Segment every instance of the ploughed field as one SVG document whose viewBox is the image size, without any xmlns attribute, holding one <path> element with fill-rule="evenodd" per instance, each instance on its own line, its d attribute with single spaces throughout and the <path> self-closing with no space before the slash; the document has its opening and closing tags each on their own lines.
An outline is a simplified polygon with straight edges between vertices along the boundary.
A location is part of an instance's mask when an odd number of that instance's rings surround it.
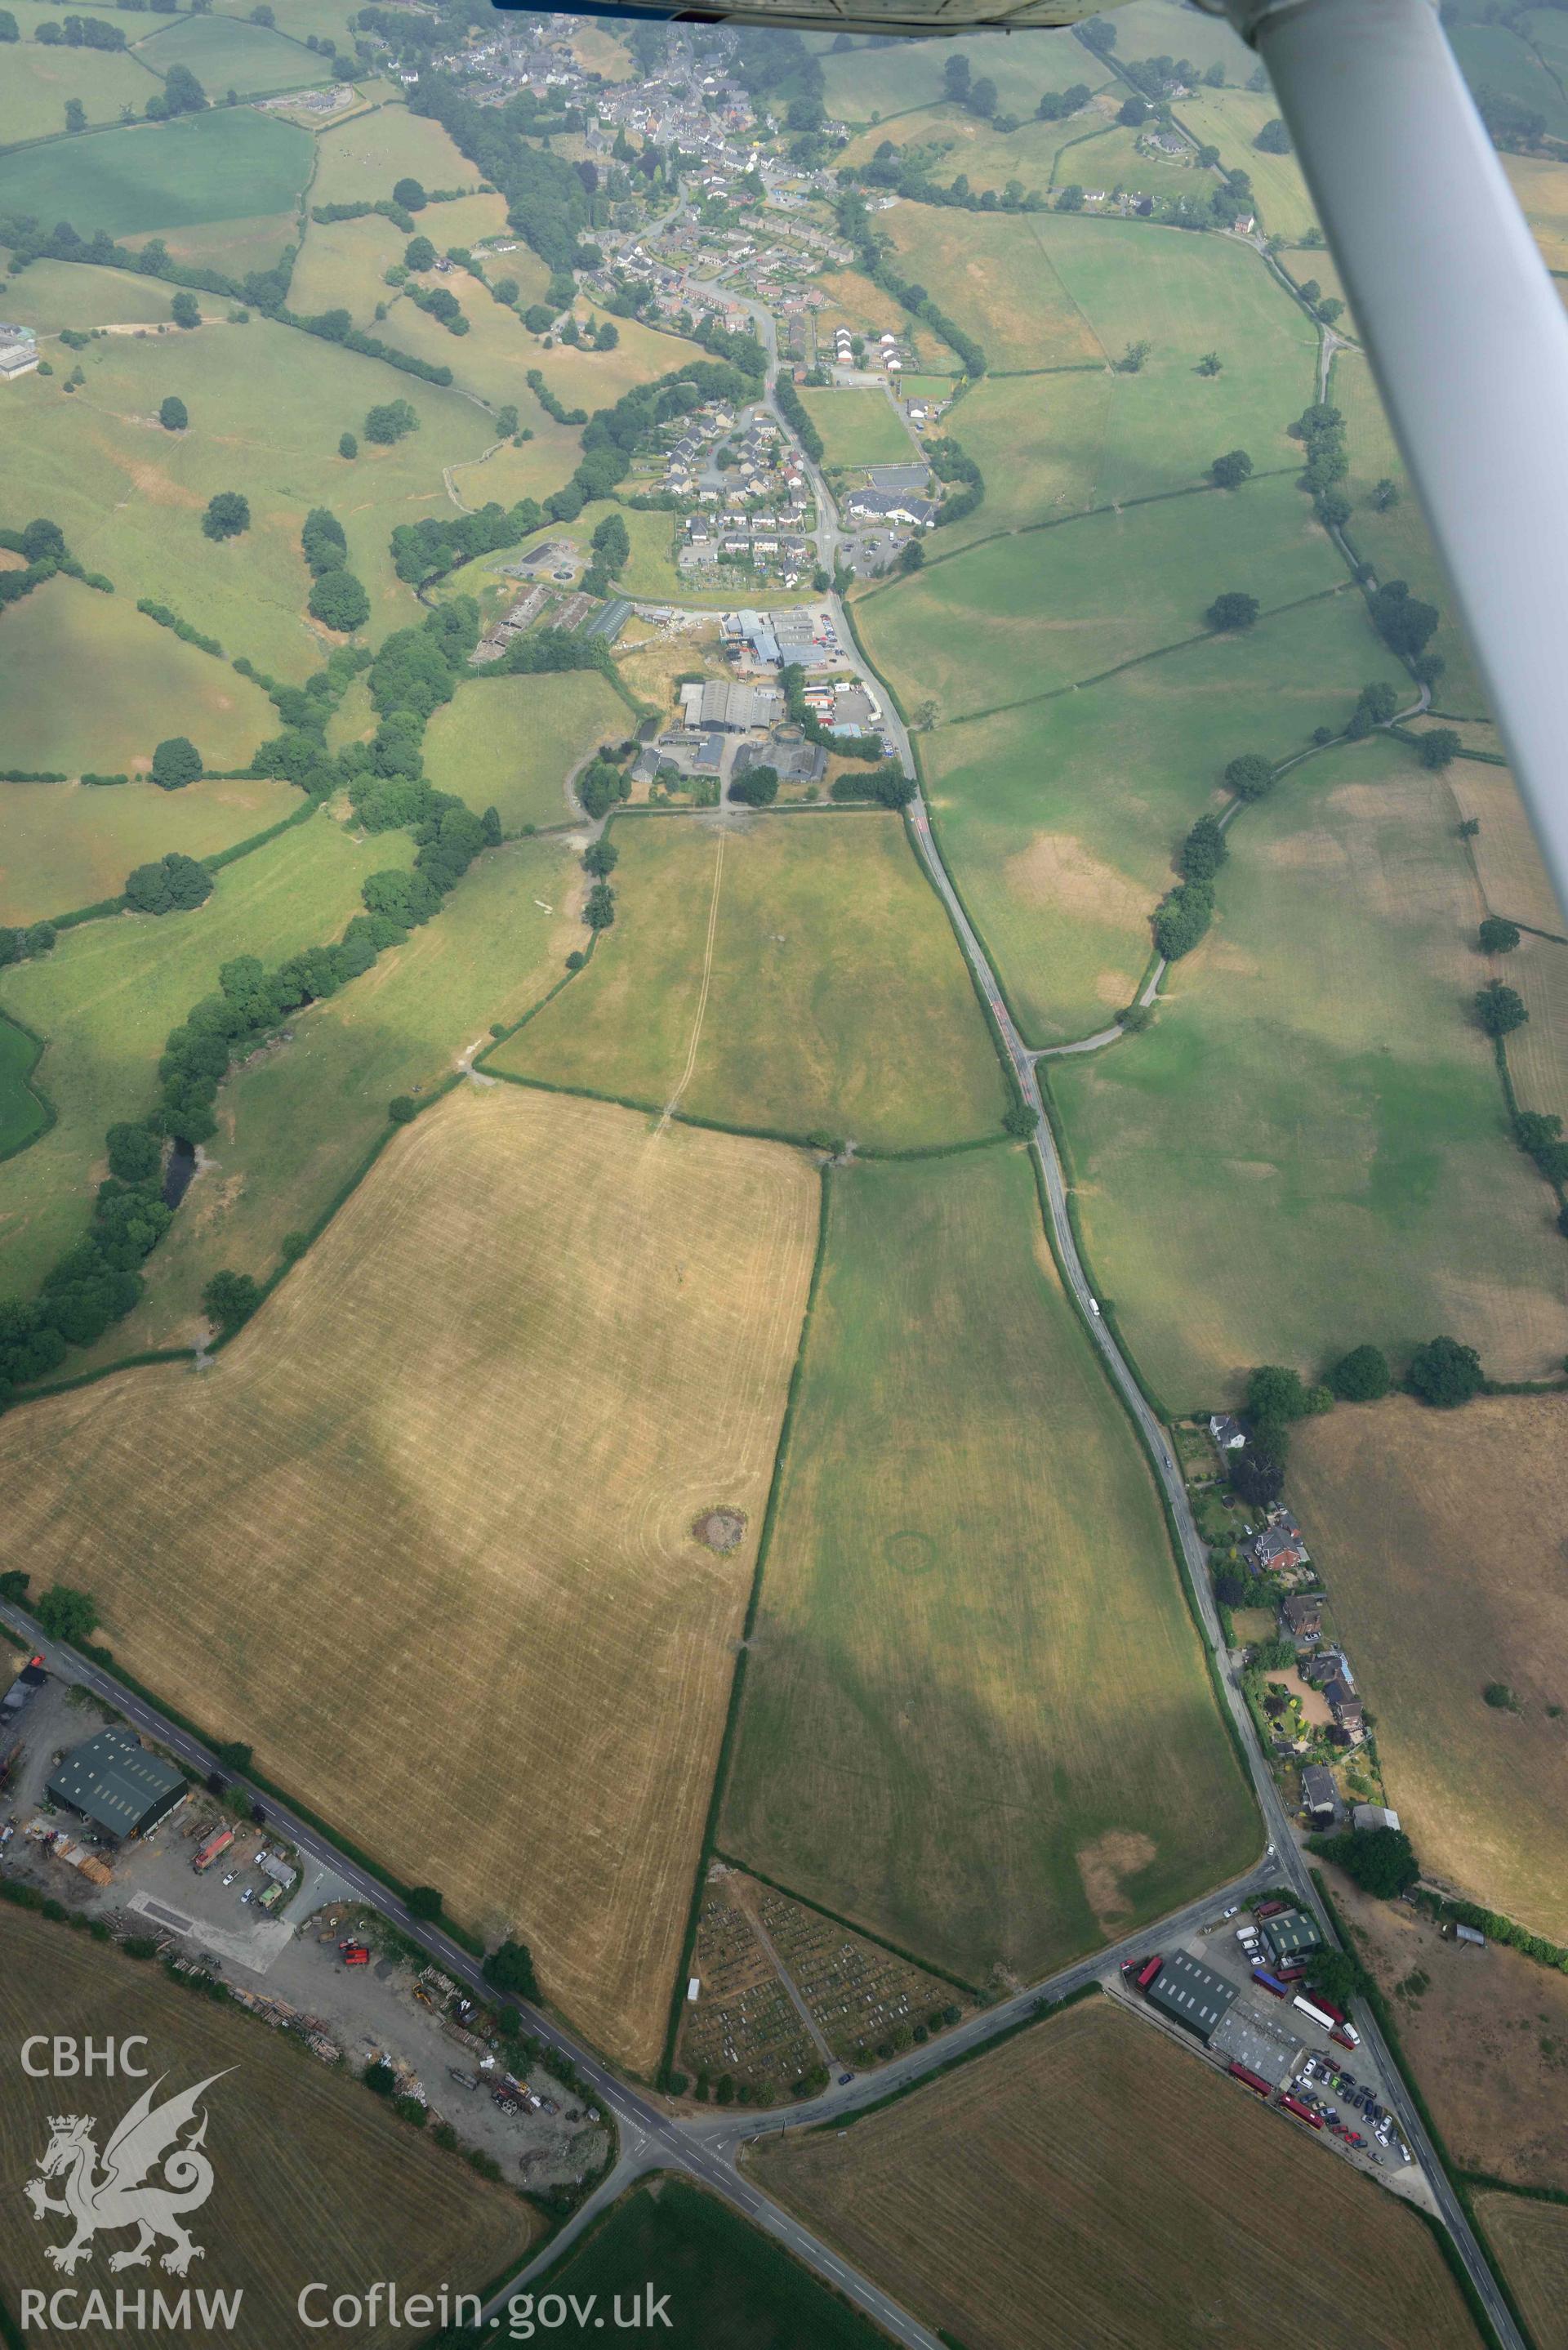
<svg viewBox="0 0 1568 2350">
<path fill-rule="evenodd" d="M 931 2327 L 976 2350 L 1123 2350 L 1128 2343 L 1187 2350 L 1256 2344 L 1260 2312 L 1287 2303 L 1304 2337 L 1333 2350 L 1475 2349 L 1475 2330 L 1430 2233 L 1413 2212 L 1332 2158 L 1284 2116 L 1261 2111 L 1251 2093 L 1211 2073 L 1147 2024 L 1098 1997 L 978 2058 L 846 2130 L 762 2140 L 748 2167 L 759 2183 Z M 1304 2258 L 1295 2221 L 1312 2212 L 1311 2258 Z"/>
<path fill-rule="evenodd" d="M 460 1091 L 399 1137 L 303 1263 L 208 1370 L 159 1366 L 47 1399 L 0 1422 L 0 1504 L 42 1587 L 57 1576 L 96 1595 L 116 1655 L 160 1697 L 199 1723 L 253 1744 L 259 1767 L 408 1882 L 439 1884 L 453 1915 L 493 1938 L 511 1930 L 532 1946 L 545 1992 L 618 2060 L 647 2070 L 656 2057 L 680 1947 L 816 1232 L 818 1184 L 806 1159 L 774 1145 L 670 1128 L 603 1106 L 498 1087 Z M 723 1556 L 693 1539 L 694 1520 L 719 1505 L 745 1514 L 746 1538 Z"/>
</svg>

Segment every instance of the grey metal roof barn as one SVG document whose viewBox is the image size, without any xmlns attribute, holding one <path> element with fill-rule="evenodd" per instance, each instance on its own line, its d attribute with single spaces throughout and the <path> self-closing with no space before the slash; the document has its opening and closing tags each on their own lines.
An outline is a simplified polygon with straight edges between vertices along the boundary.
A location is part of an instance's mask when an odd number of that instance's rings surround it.
<svg viewBox="0 0 1568 2350">
<path fill-rule="evenodd" d="M 1178 1951 L 1164 1960 L 1159 1973 L 1146 1993 L 1152 2003 L 1207 2041 L 1235 2002 L 1238 1988 L 1184 1951 Z"/>
<path fill-rule="evenodd" d="M 1299 1954 L 1319 1949 L 1322 1939 L 1314 1921 L 1293 1909 L 1263 1922 L 1262 1931 L 1277 1963 L 1283 1962 Z"/>
<path fill-rule="evenodd" d="M 169 1814 L 186 1794 L 186 1783 L 177 1767 L 147 1751 L 130 1731 L 110 1726 L 67 1753 L 47 1784 L 49 1797 L 76 1810 L 117 1839 L 144 1834 Z"/>
</svg>

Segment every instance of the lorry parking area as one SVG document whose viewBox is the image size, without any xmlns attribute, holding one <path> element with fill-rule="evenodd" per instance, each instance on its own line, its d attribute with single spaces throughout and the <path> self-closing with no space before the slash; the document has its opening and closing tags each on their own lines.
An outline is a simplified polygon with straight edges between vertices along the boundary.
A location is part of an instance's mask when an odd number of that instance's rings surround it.
<svg viewBox="0 0 1568 2350">
<path fill-rule="evenodd" d="M 1105 1983 L 1108 1991 L 1341 2155 L 1380 2176 L 1384 2184 L 1425 2200 L 1422 2178 L 1388 2106 L 1386 2088 L 1355 2027 L 1340 2010 L 1309 1990 L 1314 1929 L 1289 1900 L 1282 1898 L 1211 1918 L 1202 1929 L 1129 1961 Z"/>
</svg>

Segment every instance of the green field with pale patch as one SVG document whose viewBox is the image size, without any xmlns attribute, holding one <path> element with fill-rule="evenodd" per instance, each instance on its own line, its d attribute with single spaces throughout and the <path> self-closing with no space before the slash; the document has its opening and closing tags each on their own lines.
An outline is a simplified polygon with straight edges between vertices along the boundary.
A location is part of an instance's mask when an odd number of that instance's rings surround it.
<svg viewBox="0 0 1568 2350">
<path fill-rule="evenodd" d="M 1287 1362 L 1309 1375 L 1363 1340 L 1382 1344 L 1397 1358 L 1438 1331 L 1475 1346 L 1494 1378 L 1552 1377 L 1568 1348 L 1568 1274 L 1552 1196 L 1510 1139 L 1490 1045 L 1474 1024 L 1469 1002 L 1489 971 L 1474 944 L 1482 903 L 1458 834 L 1452 792 L 1399 745 L 1376 740 L 1306 764 L 1232 827 L 1213 930 L 1172 972 L 1154 1028 L 1099 1055 L 1050 1065 L 1093 1274 L 1145 1376 L 1171 1409 L 1235 1402 L 1251 1363 Z"/>
<path fill-rule="evenodd" d="M 1246 590 L 1268 611 L 1344 586 L 1344 565 L 1292 478 L 1254 480 L 1238 493 L 1204 491 L 983 542 L 856 600 L 856 622 L 873 661 L 909 708 L 929 696 L 950 721 L 1043 697 L 1206 632 L 1205 609 L 1221 591 Z"/>
<path fill-rule="evenodd" d="M 1230 241 L 1136 223 L 1048 213 L 999 219 L 909 205 L 888 214 L 903 264 L 985 348 L 992 372 L 962 400 L 948 427 L 979 459 L 988 484 L 985 504 L 958 532 L 970 537 L 1031 519 L 1044 497 L 1089 504 L 1140 498 L 1199 479 L 1220 452 L 1244 446 L 1260 473 L 1300 463 L 1285 428 L 1314 396 L 1314 330 L 1253 251 Z M 1096 379 L 1048 371 L 1117 361 L 1135 342 L 1150 346 L 1140 370 Z M 1218 375 L 1199 374 L 1199 362 L 1211 350 L 1220 359 Z M 1013 370 L 1032 370 L 1023 381 L 997 380 Z"/>
<path fill-rule="evenodd" d="M 6 766 L 42 773 L 148 773 L 156 743 L 176 733 L 190 736 L 211 768 L 244 765 L 264 738 L 276 730 L 275 713 L 257 686 L 136 610 L 132 595 L 106 595 L 60 575 L 6 609 L 0 620 L 0 735 Z M 91 566 L 94 558 L 73 539 L 74 550 Z"/>
<path fill-rule="evenodd" d="M 921 757 L 941 847 L 1029 1041 L 1045 1045 L 1095 1032 L 1131 999 L 1152 951 L 1150 915 L 1176 878 L 1171 862 L 1183 834 L 1200 813 L 1230 804 L 1220 778 L 1228 759 L 1252 749 L 1278 761 L 1304 748 L 1317 724 L 1343 725 L 1364 682 L 1386 678 L 1413 700 L 1415 689 L 1374 633 L 1358 596 L 1340 595 L 1268 619 L 1241 636 L 1210 639 L 1083 690 L 967 725 L 940 726 L 921 738 Z"/>
<path fill-rule="evenodd" d="M 1005 1104 L 998 1063 L 949 920 L 917 865 L 900 818 L 883 813 L 739 815 L 680 816 L 625 817 L 615 824 L 617 920 L 582 975 L 498 1050 L 486 1066 L 516 1076 L 601 1092 L 659 1109 L 672 1102 L 697 1118 L 802 1136 L 822 1131 L 884 1149 L 926 1147 L 998 1132 Z"/>
<path fill-rule="evenodd" d="M 414 846 L 407 834 L 389 834 L 357 843 L 323 815 L 223 869 L 205 905 L 192 912 L 109 917 L 62 933 L 49 956 L 0 972 L 0 1012 L 12 1014 L 46 1040 L 36 1078 L 59 1114 L 57 1122 L 29 1149 L 0 1165 L 0 1289 L 25 1297 L 51 1263 L 86 1230 L 94 1183 L 103 1172 L 103 1136 L 109 1123 L 146 1116 L 158 1094 L 157 1063 L 166 1037 L 201 996 L 213 991 L 223 962 L 252 952 L 272 964 L 307 946 L 332 941 L 360 908 L 359 885 L 369 873 L 410 863 Z"/>
<path fill-rule="evenodd" d="M 1248 1865 L 1260 1833 L 1218 1717 L 1146 1462 L 1061 1286 L 1046 1245 L 1029 1155 L 1003 1149 L 919 1163 L 854 1165 L 829 1177 L 826 1244 L 747 1666 L 739 1736 L 720 1830 L 724 1851 L 977 1986 L 1031 1980 Z"/>
<path fill-rule="evenodd" d="M 113 787 L 85 786 L 73 781 L 52 785 L 0 783 L 0 924 L 24 924 L 117 896 L 132 867 L 176 850 L 198 858 L 233 846 L 296 813 L 301 801 L 295 788 L 277 781 L 202 781 L 169 793 L 144 780 Z"/>
<path fill-rule="evenodd" d="M 437 788 L 456 794 L 476 811 L 494 805 L 505 831 L 569 823 L 577 813 L 566 792 L 567 777 L 600 743 L 624 740 L 630 720 L 628 709 L 607 679 L 595 671 L 525 676 L 483 675 L 435 714 L 425 741 L 425 770 Z"/>
</svg>

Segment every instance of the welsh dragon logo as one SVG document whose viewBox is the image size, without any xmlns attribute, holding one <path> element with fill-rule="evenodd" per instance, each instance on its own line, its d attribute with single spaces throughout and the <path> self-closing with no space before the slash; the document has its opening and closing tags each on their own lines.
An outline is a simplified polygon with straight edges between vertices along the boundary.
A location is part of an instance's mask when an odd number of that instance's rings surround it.
<svg viewBox="0 0 1568 2350">
<path fill-rule="evenodd" d="M 90 2116 L 52 2116 L 49 2142 L 24 2191 L 36 2219 L 57 2215 L 73 2221 L 71 2240 L 45 2248 L 47 2261 L 68 2275 L 91 2256 L 95 2235 L 135 2227 L 137 2241 L 109 2258 L 111 2272 L 148 2264 L 156 2243 L 169 2242 L 161 2267 L 179 2276 L 204 2254 L 183 2225 L 184 2217 L 201 2208 L 213 2189 L 214 2173 L 202 2147 L 208 2121 L 199 2101 L 222 2073 L 161 2104 L 152 2105 L 163 2075 L 141 2094 L 115 2128 L 100 2158 L 94 2141 L 98 2125 Z M 51 2197 L 44 2182 L 60 2180 L 62 2193 Z M 198 2126 L 182 2144 L 181 2134 L 193 2120 Z M 148 2183 L 161 2165 L 162 2178 Z"/>
</svg>

